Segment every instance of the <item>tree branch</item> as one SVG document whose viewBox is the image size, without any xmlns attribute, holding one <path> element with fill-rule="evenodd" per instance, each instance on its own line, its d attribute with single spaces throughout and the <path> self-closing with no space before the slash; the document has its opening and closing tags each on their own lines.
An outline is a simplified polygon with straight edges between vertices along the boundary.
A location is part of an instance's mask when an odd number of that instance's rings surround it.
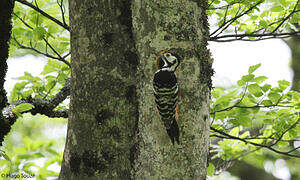
<svg viewBox="0 0 300 180">
<path fill-rule="evenodd" d="M 217 7 L 208 8 L 208 10 L 214 10 L 219 9 L 228 8 L 228 7 L 238 3 L 241 3 L 241 1 L 234 1 L 226 5 Z"/>
<path fill-rule="evenodd" d="M 30 112 L 33 116 L 34 115 L 38 113 L 45 115 L 49 117 L 60 117 L 67 118 L 69 110 L 68 109 L 58 110 L 53 110 L 70 95 L 70 79 L 66 79 L 66 82 L 64 86 L 53 98 L 49 100 L 45 100 L 40 98 L 32 98 L 30 95 L 28 98 L 19 100 L 10 104 L 9 106 L 5 108 L 0 112 L 2 116 L 5 119 L 1 119 L 1 121 L 6 122 L 7 127 L 8 126 L 12 126 L 16 120 L 18 116 L 14 113 L 12 109 L 18 105 L 26 103 L 30 103 L 30 104 L 34 105 L 34 108 L 26 112 L 21 112 L 24 113 Z M 5 134 L 1 134 L 0 140 L 1 138 L 1 140 L 5 139 L 3 138 L 8 132 Z M 3 143 L 1 142 L 0 142 L 1 145 Z"/>
<path fill-rule="evenodd" d="M 289 108 L 294 106 L 287 106 L 279 105 L 273 104 L 275 105 L 270 105 L 266 106 L 262 105 L 246 106 L 241 106 L 235 105 L 219 110 L 211 112 L 210 114 L 214 114 L 216 113 L 230 110 L 234 108 L 267 108 L 278 107 Z"/>
<path fill-rule="evenodd" d="M 229 25 L 231 25 L 234 21 L 247 14 L 256 7 L 263 2 L 265 1 L 263 0 L 261 0 L 252 6 L 247 10 L 240 14 L 235 16 L 235 17 L 230 19 L 230 20 L 223 22 L 221 26 L 212 33 L 209 36 L 211 37 L 219 31 L 220 31 L 217 36 L 221 33 L 226 29 L 227 29 Z"/>
<path fill-rule="evenodd" d="M 66 24 L 65 17 L 64 18 L 65 14 L 65 7 L 63 3 L 63 0 L 60 0 L 60 3 L 59 0 L 57 0 L 57 4 L 59 5 L 61 11 L 63 23 Z"/>
<path fill-rule="evenodd" d="M 240 34 L 231 34 L 219 36 L 210 37 L 209 41 L 222 42 L 229 42 L 238 40 L 247 41 L 256 41 L 268 39 L 275 38 L 286 38 L 292 36 L 300 36 L 300 31 L 293 31 L 295 32 L 277 33 L 270 33 L 254 34 L 250 33 Z M 248 39 L 242 39 L 246 37 L 257 37 L 261 39 L 256 39 L 252 40 Z"/>
<path fill-rule="evenodd" d="M 212 33 L 210 35 L 209 41 L 222 42 L 230 42 L 238 40 L 245 41 L 256 41 L 269 39 L 278 38 L 287 38 L 291 36 L 300 36 L 300 31 L 288 32 L 276 32 L 292 15 L 298 12 L 300 12 L 300 10 L 297 10 L 297 6 L 299 2 L 299 0 L 298 0 L 295 5 L 292 11 L 287 16 L 280 20 L 278 20 L 269 24 L 268 26 L 275 25 L 273 24 L 279 23 L 279 24 L 274 30 L 267 32 L 268 30 L 265 28 L 259 29 L 254 31 L 250 33 L 239 34 L 235 33 L 236 34 L 230 34 L 219 36 L 224 30 L 228 28 L 229 25 L 233 23 L 236 19 L 234 19 L 238 16 L 227 21 L 224 21 L 220 27 Z M 246 39 L 244 38 L 255 37 L 255 39 Z M 258 5 L 258 4 L 253 5 L 248 11 L 252 8 Z M 213 35 L 219 31 L 221 31 L 217 35 Z M 249 13 L 247 11 L 241 14 L 241 15 L 245 13 Z M 225 15 L 226 17 L 226 12 Z"/>
<path fill-rule="evenodd" d="M 21 44 L 21 43 L 17 41 L 15 37 L 13 36 L 12 38 L 20 48 L 24 49 L 28 49 L 33 51 L 37 53 L 45 56 L 50 58 L 60 60 L 59 58 L 46 53 L 40 51 L 32 47 L 25 46 Z"/>
<path fill-rule="evenodd" d="M 68 57 L 66 56 L 62 57 L 53 47 L 48 41 L 47 39 L 43 38 L 44 42 L 46 43 L 46 47 L 49 46 L 52 51 L 58 56 L 56 57 L 51 55 L 47 53 L 42 52 L 32 47 L 33 46 L 29 47 L 25 46 L 18 42 L 15 37 L 13 37 L 14 41 L 18 44 L 20 48 L 33 50 L 33 51 L 37 52 L 37 53 L 45 56 L 50 58 L 58 60 L 64 63 L 70 67 L 71 69 L 71 65 L 66 59 L 65 61 L 65 57 Z M 28 24 L 21 18 L 16 14 L 14 12 L 13 15 L 14 15 L 26 26 L 31 29 L 33 29 L 33 27 L 32 27 Z M 70 53 L 66 54 L 69 55 L 69 54 Z"/>
<path fill-rule="evenodd" d="M 29 1 L 23 0 L 14 0 L 29 7 L 35 10 L 41 14 L 57 24 L 67 30 L 70 31 L 70 27 L 64 22 L 62 22 L 58 20 L 52 16 L 48 14 L 42 10 L 38 8 L 39 7 L 32 5 L 34 4 L 27 2 Z M 64 17 L 63 18 L 64 20 Z"/>
<path fill-rule="evenodd" d="M 272 147 L 273 145 L 274 144 L 268 145 L 255 143 L 250 141 L 247 141 L 246 139 L 234 136 L 233 136 L 222 131 L 214 128 L 212 127 L 210 127 L 211 130 L 220 134 L 224 136 L 221 137 L 224 138 L 230 139 L 237 140 L 244 142 L 244 143 L 253 145 L 259 147 L 265 148 L 277 153 L 280 154 L 292 157 L 300 158 L 300 156 L 298 155 L 291 154 L 289 153 L 294 151 L 294 149 L 286 152 L 285 152 L 277 150 Z"/>
<path fill-rule="evenodd" d="M 271 33 L 273 33 L 277 31 L 283 24 L 286 20 L 287 20 L 295 13 L 299 11 L 300 10 L 296 10 L 297 6 L 299 2 L 299 0 L 298 0 L 295 5 L 291 13 L 283 19 L 280 23 Z"/>
</svg>

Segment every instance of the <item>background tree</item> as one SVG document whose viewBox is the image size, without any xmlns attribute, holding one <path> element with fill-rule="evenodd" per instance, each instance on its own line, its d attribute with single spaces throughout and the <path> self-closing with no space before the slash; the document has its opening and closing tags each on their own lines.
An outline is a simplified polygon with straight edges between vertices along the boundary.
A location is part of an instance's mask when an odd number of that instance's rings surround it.
<svg viewBox="0 0 300 180">
<path fill-rule="evenodd" d="M 292 54 L 292 60 L 291 58 L 292 64 L 292 68 L 294 73 L 293 80 L 293 84 L 292 89 L 296 91 L 300 91 L 300 51 L 299 53 L 300 45 L 300 37 L 296 35 L 294 37 L 293 35 L 290 39 L 286 41 L 291 50 Z M 298 23 L 299 24 L 294 23 L 294 29 L 291 31 L 299 31 L 299 28 L 300 24 Z"/>
<path fill-rule="evenodd" d="M 0 19 L 1 24 L 2 24 L 0 28 L 0 57 L 1 61 L 0 64 L 0 109 L 2 109 L 7 106 L 7 101 L 6 92 L 4 88 L 5 77 L 7 69 L 7 62 L 9 45 L 8 45 L 11 33 L 12 26 L 11 25 L 11 17 L 14 5 L 13 1 L 2 1 L 0 4 L 2 8 L 1 9 L 0 11 L 2 15 Z M 4 136 L 10 131 L 10 127 L 13 122 L 5 121 L 4 120 L 2 113 L 0 113 L 0 146 L 2 146 L 2 143 L 4 139 Z"/>
<path fill-rule="evenodd" d="M 211 114 L 212 121 L 211 126 L 212 147 L 211 152 L 211 162 L 208 168 L 209 175 L 213 174 L 214 170 L 224 169 L 238 159 L 242 159 L 246 162 L 261 168 L 266 159 L 286 158 L 293 173 L 298 173 L 291 168 L 297 163 L 296 159 L 287 157 L 298 157 L 299 153 L 295 144 L 299 135 L 299 94 L 295 92 L 285 92 L 289 82 L 280 81 L 278 87 L 272 87 L 262 82 L 267 78 L 263 76 L 255 77 L 255 71 L 260 65 L 251 66 L 247 75 L 243 76 L 238 83 L 238 87 L 234 89 L 215 88 L 212 93 Z M 17 0 L 13 15 L 14 25 L 10 49 L 10 55 L 21 55 L 31 52 L 50 58 L 42 73 L 42 78 L 33 76 L 28 73 L 23 76 L 13 89 L 9 100 L 10 105 L 2 111 L 5 119 L 11 119 L 13 123 L 23 112 L 39 113 L 44 114 L 50 117 L 68 117 L 66 105 L 61 103 L 69 94 L 69 84 L 67 79 L 70 75 L 69 50 L 69 33 L 67 4 L 63 1 L 35 1 L 31 3 L 24 0 Z M 225 1 L 214 0 L 209 2 L 208 15 L 217 19 L 216 26 L 211 24 L 212 29 L 208 39 L 211 41 L 224 42 L 237 40 L 254 41 L 272 38 L 285 38 L 291 36 L 299 36 L 299 31 L 292 28 L 292 24 L 299 22 L 299 1 L 249 1 L 245 2 L 235 1 Z M 153 28 L 151 23 L 160 18 L 149 16 L 150 21 L 143 21 L 133 26 L 139 29 L 140 25 L 145 24 L 145 30 L 150 30 L 136 37 L 136 45 L 141 42 L 151 44 L 144 46 L 136 46 L 141 63 L 143 58 L 150 60 L 153 47 L 166 46 L 165 44 L 154 44 L 148 40 L 158 38 L 173 42 L 173 37 L 168 34 L 156 35 L 153 31 L 163 29 L 163 25 Z M 5 164 L 9 163 L 13 164 L 22 158 L 26 159 L 40 157 L 41 155 L 20 156 L 15 160 L 14 156 L 25 150 L 19 151 L 14 150 L 9 153 L 6 149 L 2 155 L 7 159 L 0 161 Z M 188 27 L 193 27 L 193 23 L 202 21 L 185 21 L 192 24 L 169 30 L 177 35 L 174 39 L 189 38 L 193 33 L 189 34 Z M 187 82 L 185 73 L 190 64 L 183 64 L 182 71 L 179 75 L 183 82 Z M 174 48 L 186 57 L 193 57 L 193 54 L 179 48 Z M 159 6 L 160 14 L 174 14 L 177 10 L 169 11 Z M 41 177 L 50 176 L 45 171 L 45 166 L 38 172 Z M 148 64 L 139 64 L 149 72 L 154 68 Z M 28 172 L 34 164 L 23 166 L 22 171 Z M 154 136 L 148 134 L 142 136 L 143 141 L 150 137 L 156 138 L 156 132 Z M 20 172 L 19 167 L 11 168 L 7 166 L 6 170 L 10 169 L 13 172 Z M 144 78 L 145 88 L 142 92 L 146 92 L 150 85 Z M 183 84 L 183 90 L 186 94 L 190 91 L 189 87 Z M 30 142 L 24 140 L 24 147 L 30 147 Z M 149 73 L 138 75 L 150 78 Z M 58 154 L 53 162 L 60 162 Z M 138 109 L 145 114 L 151 111 Z M 37 151 L 43 152 L 42 148 L 33 148 Z M 137 14 L 149 11 L 135 11 Z M 176 27 L 176 23 L 167 28 Z M 199 70 L 203 72 L 203 63 Z M 28 153 L 34 149 L 25 149 Z M 28 116 L 18 119 L 22 121 Z M 134 5 L 140 5 L 137 0 Z M 200 49 L 206 44 L 200 44 Z M 199 30 L 198 27 L 190 30 Z M 141 131 L 146 134 L 149 131 Z M 153 8 L 147 6 L 149 10 Z"/>
</svg>

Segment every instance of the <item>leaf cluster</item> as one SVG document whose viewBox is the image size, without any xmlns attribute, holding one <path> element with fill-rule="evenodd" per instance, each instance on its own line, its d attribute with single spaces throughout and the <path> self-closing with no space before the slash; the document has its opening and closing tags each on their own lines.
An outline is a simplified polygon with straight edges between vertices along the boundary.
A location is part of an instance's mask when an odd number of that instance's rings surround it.
<svg viewBox="0 0 300 180">
<path fill-rule="evenodd" d="M 67 27 L 68 20 L 68 16 L 67 11 L 64 10 L 65 2 L 61 1 L 61 2 L 54 0 L 37 0 L 30 3 L 24 0 L 16 0 L 13 16 L 13 23 L 12 36 L 10 48 L 10 56 L 16 56 L 23 55 L 30 52 L 36 55 L 43 55 L 52 58 L 60 60 L 64 60 L 63 54 L 68 54 L 70 48 L 70 44 L 69 33 L 68 29 L 58 25 L 57 22 L 63 21 L 63 22 Z"/>
<path fill-rule="evenodd" d="M 65 84 L 67 78 L 70 77 L 70 68 L 65 64 L 61 62 L 49 59 L 42 72 L 41 71 L 41 76 L 32 76 L 30 73 L 26 72 L 23 74 L 25 75 L 18 78 L 19 82 L 15 84 L 10 97 L 10 102 L 14 102 L 19 100 L 28 98 L 29 96 L 38 98 L 47 99 L 53 98 Z M 21 112 L 28 110 L 28 109 L 24 110 L 22 107 Z M 26 105 L 21 105 L 24 106 Z"/>
<path fill-rule="evenodd" d="M 212 149 L 213 158 L 219 158 L 228 161 L 239 159 L 251 152 L 262 153 L 262 147 L 278 154 L 300 158 L 298 148 L 295 143 L 299 141 L 300 131 L 300 115 L 300 93 L 288 90 L 289 82 L 281 79 L 276 87 L 272 87 L 270 84 L 264 83 L 267 77 L 263 76 L 257 76 L 253 73 L 260 67 L 260 64 L 249 67 L 248 74 L 243 76 L 237 83 L 236 87 L 230 89 L 220 88 L 215 88 L 212 93 L 211 112 L 212 123 L 211 126 L 211 133 L 212 141 L 217 143 L 212 144 Z"/>
<path fill-rule="evenodd" d="M 298 24 L 300 20 L 299 14 L 300 10 L 299 0 L 257 0 L 251 1 L 229 0 L 211 0 L 207 13 L 215 20 L 212 25 L 212 32 L 210 35 L 210 40 L 223 42 L 237 40 L 246 40 L 251 41 L 279 37 L 285 38 L 290 36 L 300 34 L 299 29 L 296 28 L 295 24 Z"/>
</svg>

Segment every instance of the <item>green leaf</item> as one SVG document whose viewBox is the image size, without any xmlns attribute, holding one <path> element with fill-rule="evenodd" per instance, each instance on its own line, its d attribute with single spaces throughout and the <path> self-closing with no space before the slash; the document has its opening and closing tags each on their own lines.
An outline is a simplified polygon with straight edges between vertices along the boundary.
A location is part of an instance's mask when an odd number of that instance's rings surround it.
<svg viewBox="0 0 300 180">
<path fill-rule="evenodd" d="M 266 21 L 262 20 L 260 22 L 259 20 L 259 25 L 263 27 L 263 28 L 267 28 L 268 27 L 268 23 Z"/>
<path fill-rule="evenodd" d="M 280 141 L 276 144 L 280 147 L 288 147 L 289 146 L 289 142 L 286 142 Z"/>
<path fill-rule="evenodd" d="M 260 88 L 265 92 L 267 92 L 271 87 L 271 85 L 267 84 L 266 84 Z"/>
<path fill-rule="evenodd" d="M 281 90 L 285 90 L 290 84 L 290 82 L 285 80 L 280 80 L 278 81 L 279 87 Z"/>
<path fill-rule="evenodd" d="M 279 0 L 280 4 L 283 4 L 281 5 L 285 6 L 289 3 L 285 0 Z"/>
<path fill-rule="evenodd" d="M 46 83 L 45 89 L 47 92 L 53 88 L 54 88 L 54 87 L 56 84 L 56 80 L 55 79 L 53 80 L 54 79 L 49 79 L 47 85 Z"/>
<path fill-rule="evenodd" d="M 264 100 L 260 103 L 265 106 L 269 106 L 273 105 L 272 101 L 270 100 Z"/>
<path fill-rule="evenodd" d="M 19 113 L 22 112 L 28 111 L 32 109 L 33 108 L 35 107 L 31 104 L 27 103 L 23 103 L 23 104 L 18 105 L 14 108 L 12 109 L 14 113 L 19 112 Z"/>
<path fill-rule="evenodd" d="M 20 154 L 16 156 L 20 159 L 30 159 L 33 157 L 29 154 Z"/>
<path fill-rule="evenodd" d="M 238 136 L 239 132 L 243 129 L 240 127 L 236 127 L 234 128 L 230 131 L 229 135 L 234 136 Z"/>
<path fill-rule="evenodd" d="M 261 63 L 254 65 L 249 67 L 248 72 L 250 74 L 254 72 L 255 70 L 261 66 Z"/>
<path fill-rule="evenodd" d="M 248 87 L 248 91 L 255 96 L 258 97 L 262 96 L 263 94 L 261 91 L 261 89 L 259 85 L 257 84 L 250 84 Z"/>
<path fill-rule="evenodd" d="M 46 156 L 44 155 L 40 152 L 36 152 L 31 154 L 33 158 L 41 158 Z"/>
<path fill-rule="evenodd" d="M 240 117 L 244 116 L 248 116 L 251 112 L 250 109 L 244 108 L 238 108 L 237 111 L 237 115 Z"/>
<path fill-rule="evenodd" d="M 46 32 L 47 33 L 45 29 L 42 27 L 36 27 L 38 28 L 34 28 L 33 31 L 33 35 L 35 40 L 42 40 L 45 36 Z"/>
<path fill-rule="evenodd" d="M 246 84 L 246 82 L 241 79 L 242 80 L 237 81 L 238 86 L 242 86 Z"/>
<path fill-rule="evenodd" d="M 269 124 L 273 123 L 274 119 L 264 119 L 264 121 L 263 119 L 264 123 L 269 123 Z"/>
<path fill-rule="evenodd" d="M 277 103 L 281 96 L 281 95 L 275 92 L 271 92 L 268 94 L 268 98 L 275 104 Z"/>
<path fill-rule="evenodd" d="M 245 132 L 241 135 L 238 137 L 242 138 L 245 138 L 249 136 L 251 134 L 249 133 L 251 132 L 247 131 Z"/>
<path fill-rule="evenodd" d="M 248 127 L 252 126 L 252 119 L 250 117 L 246 116 L 237 117 L 239 118 L 239 121 L 240 125 L 245 126 L 243 127 Z"/>
<path fill-rule="evenodd" d="M 245 82 L 248 82 L 254 79 L 255 76 L 252 74 L 247 74 L 249 75 L 242 76 L 242 80 Z"/>
<path fill-rule="evenodd" d="M 11 162 L 11 160 L 7 154 L 6 155 L 5 151 L 0 150 L 0 158 L 1 156 L 5 158 L 4 159 L 10 162 Z"/>
<path fill-rule="evenodd" d="M 271 9 L 272 12 L 280 12 L 284 10 L 284 8 L 282 6 L 278 5 L 277 6 L 273 6 Z"/>
<path fill-rule="evenodd" d="M 251 81 L 254 82 L 255 82 L 259 84 L 263 82 L 267 79 L 269 79 L 265 76 L 259 76 L 255 78 Z"/>
<path fill-rule="evenodd" d="M 14 147 L 13 150 L 14 153 L 19 154 L 23 154 L 27 153 L 27 151 L 25 147 Z"/>
<path fill-rule="evenodd" d="M 28 30 L 26 31 L 25 31 L 24 35 L 25 33 L 25 37 L 29 38 L 27 39 L 32 39 L 33 37 L 33 32 Z"/>
<path fill-rule="evenodd" d="M 38 166 L 34 163 L 32 162 L 27 162 L 29 163 L 25 163 L 23 166 L 23 170 L 27 170 L 31 167 L 33 166 L 36 167 L 40 167 Z"/>
<path fill-rule="evenodd" d="M 11 93 L 10 101 L 13 102 L 19 100 L 21 97 L 22 99 L 22 93 L 21 93 L 25 87 L 28 83 L 29 82 L 22 81 L 24 82 L 16 83 Z"/>
<path fill-rule="evenodd" d="M 48 33 L 57 33 L 61 31 L 61 29 L 59 28 L 57 28 L 57 26 L 51 24 L 51 25 L 48 26 Z"/>
<path fill-rule="evenodd" d="M 207 168 L 207 172 L 208 176 L 213 176 L 214 175 L 215 167 L 212 163 L 209 163 L 209 166 Z"/>
<path fill-rule="evenodd" d="M 263 18 L 269 15 L 271 13 L 269 12 L 271 11 L 267 10 L 265 11 L 262 13 L 261 13 L 260 17 Z"/>
<path fill-rule="evenodd" d="M 57 71 L 54 67 L 50 66 L 47 64 L 46 66 L 45 64 L 43 71 L 42 70 L 41 74 L 44 75 Z"/>
</svg>

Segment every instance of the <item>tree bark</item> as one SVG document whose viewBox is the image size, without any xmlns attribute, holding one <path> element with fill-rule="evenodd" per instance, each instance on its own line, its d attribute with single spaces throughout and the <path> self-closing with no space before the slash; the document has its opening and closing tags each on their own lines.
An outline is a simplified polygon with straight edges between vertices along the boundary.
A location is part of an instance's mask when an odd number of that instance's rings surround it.
<svg viewBox="0 0 300 180">
<path fill-rule="evenodd" d="M 93 0 L 74 0 L 69 1 L 70 15 L 72 67 L 70 113 L 68 124 L 67 138 L 61 172 L 59 179 L 130 179 L 130 173 L 132 165 L 133 155 L 133 138 L 135 134 L 138 117 L 137 107 L 136 86 L 135 74 L 137 67 L 137 57 L 132 36 L 131 23 L 130 1 L 124 0 L 120 1 L 114 0 L 110 1 L 104 0 L 99 1 Z"/>
<path fill-rule="evenodd" d="M 209 141 L 209 102 L 212 72 L 210 55 L 207 49 L 208 28 L 205 10 L 207 1 L 197 3 L 191 0 L 161 1 L 143 1 L 139 0 L 131 1 L 126 0 L 118 1 L 73 0 L 69 2 L 70 12 L 72 71 L 70 112 L 67 137 L 60 179 L 86 179 L 87 177 L 95 179 L 173 179 L 177 177 L 185 179 L 205 179 Z M 156 112 L 151 82 L 155 71 L 155 57 L 154 52 L 168 47 L 185 59 L 178 72 L 180 88 L 187 102 L 179 102 L 180 145 L 172 146 L 165 129 Z"/>
<path fill-rule="evenodd" d="M 10 131 L 12 122 L 4 118 L 2 114 L 2 110 L 7 106 L 7 99 L 6 92 L 4 88 L 5 76 L 6 76 L 7 68 L 7 61 L 9 54 L 9 40 L 11 36 L 11 31 L 12 27 L 11 22 L 11 16 L 13 11 L 14 5 L 14 1 L 12 0 L 3 0 L 1 1 L 0 2 L 0 15 L 1 13 L 0 20 L 0 24 L 1 22 L 0 29 L 0 146 L 2 146 L 2 143 L 4 139 L 4 136 Z"/>
<path fill-rule="evenodd" d="M 133 177 L 136 179 L 171 179 L 178 177 L 185 179 L 206 179 L 207 158 L 209 143 L 209 101 L 211 85 L 211 78 L 212 72 L 210 56 L 207 47 L 208 30 L 207 21 L 207 17 L 205 11 L 207 5 L 207 1 L 197 1 L 198 3 L 191 0 L 158 1 L 152 0 L 147 1 L 139 0 L 135 0 L 132 7 L 133 15 L 133 22 L 135 39 L 140 61 L 139 66 L 138 79 L 139 117 L 137 142 Z M 183 63 L 179 66 L 178 71 L 179 86 L 182 93 L 187 102 L 179 102 L 179 118 L 178 122 L 180 129 L 180 138 L 181 144 L 173 146 L 160 119 L 155 111 L 155 106 L 151 83 L 155 69 L 155 57 L 154 52 L 161 50 L 167 48 L 183 57 Z"/>
</svg>

